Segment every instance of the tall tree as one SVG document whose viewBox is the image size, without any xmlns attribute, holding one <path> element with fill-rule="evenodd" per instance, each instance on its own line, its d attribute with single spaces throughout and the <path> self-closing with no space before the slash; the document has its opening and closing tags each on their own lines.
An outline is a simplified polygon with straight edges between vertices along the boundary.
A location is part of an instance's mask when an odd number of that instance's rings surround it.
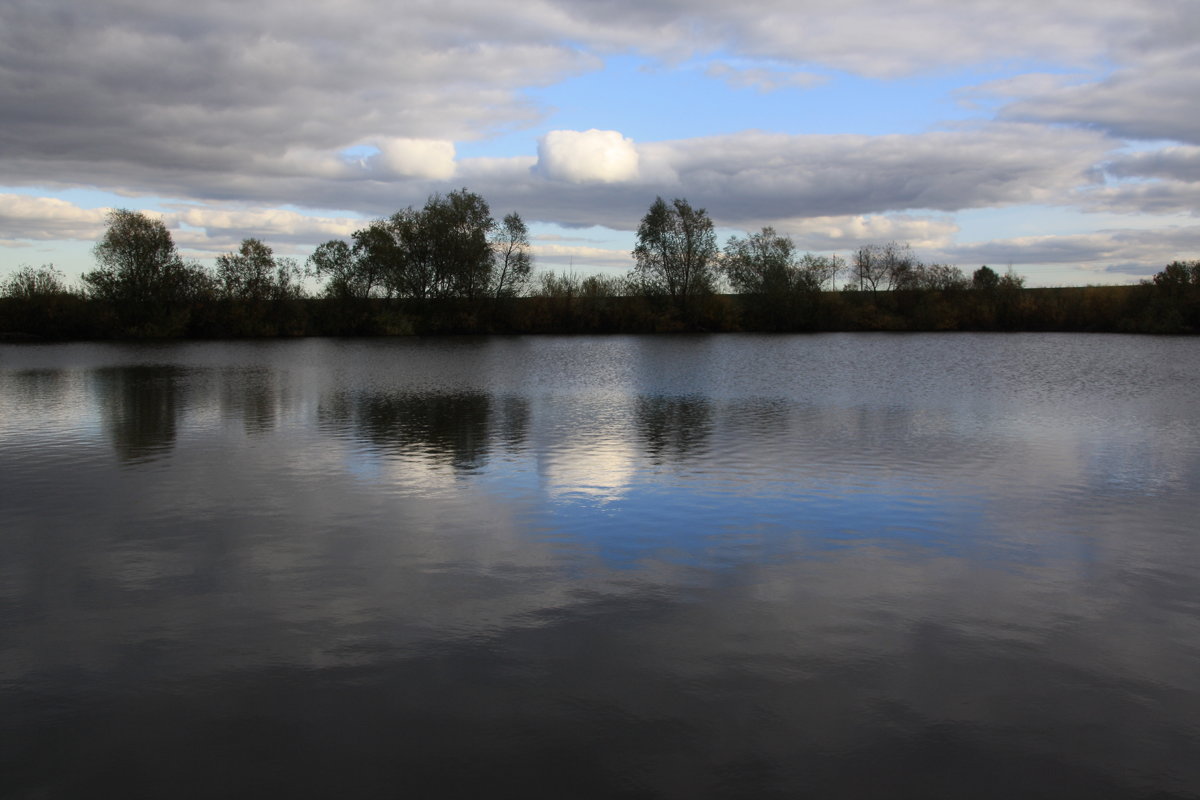
<svg viewBox="0 0 1200 800">
<path fill-rule="evenodd" d="M 493 238 L 494 258 L 492 295 L 496 300 L 519 294 L 529 282 L 532 266 L 528 228 L 518 213 L 514 212 L 505 216 L 501 224 L 496 228 Z"/>
<path fill-rule="evenodd" d="M 644 283 L 653 290 L 666 294 L 680 311 L 687 314 L 690 299 L 711 293 L 715 284 L 717 247 L 713 224 L 704 209 L 695 209 L 684 199 L 675 199 L 670 206 L 659 196 L 643 218 L 637 233 L 637 243 L 633 252 L 636 264 L 635 268 Z"/>
<path fill-rule="evenodd" d="M 488 204 L 482 196 L 463 188 L 445 196 L 435 195 L 427 201 L 421 220 L 435 267 L 435 296 L 474 300 L 481 296 L 489 286 L 493 261 L 493 254 L 489 237 L 495 226 Z"/>
</svg>

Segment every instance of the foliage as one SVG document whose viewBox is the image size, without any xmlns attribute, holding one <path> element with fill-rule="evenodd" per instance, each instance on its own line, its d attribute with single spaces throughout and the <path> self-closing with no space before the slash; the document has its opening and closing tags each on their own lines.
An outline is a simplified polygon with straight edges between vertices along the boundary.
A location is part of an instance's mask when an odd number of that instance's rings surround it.
<svg viewBox="0 0 1200 800">
<path fill-rule="evenodd" d="M 726 244 L 721 262 L 722 269 L 734 291 L 744 295 L 743 303 L 749 317 L 747 321 L 753 328 L 773 330 L 795 329 L 815 326 L 814 316 L 823 287 L 831 284 L 844 265 L 838 257 L 826 257 L 809 254 L 799 256 L 791 238 L 777 234 L 773 228 L 765 227 L 758 233 L 748 234 L 745 238 L 731 237 Z"/>
<path fill-rule="evenodd" d="M 371 285 L 360 280 L 350 246 L 346 242 L 339 240 L 329 240 L 318 245 L 310 257 L 308 262 L 315 276 L 327 280 L 326 296 L 338 298 L 356 298 L 365 299 L 369 294 Z"/>
<path fill-rule="evenodd" d="M 93 251 L 98 265 L 96 269 L 83 275 L 82 280 L 90 296 L 110 305 L 126 335 L 173 336 L 186 332 L 191 303 L 213 289 L 212 278 L 198 265 L 187 263 L 181 258 L 164 223 L 140 213 L 118 208 L 109 213 L 107 230 Z"/>
<path fill-rule="evenodd" d="M 330 240 L 319 244 L 308 260 L 308 266 L 314 276 L 326 280 L 325 295 L 331 299 L 365 301 L 383 287 L 386 259 L 381 250 L 384 243 L 391 244 L 383 222 L 376 221 L 352 234 L 353 245 L 341 240 Z"/>
<path fill-rule="evenodd" d="M 223 318 L 214 326 L 229 335 L 244 336 L 277 335 L 296 331 L 303 328 L 298 300 L 303 297 L 303 272 L 295 260 L 275 256 L 272 248 L 255 238 L 243 239 L 237 252 L 217 256 L 214 278 L 218 294 L 223 304 Z"/>
<path fill-rule="evenodd" d="M 962 270 L 956 266 L 943 264 L 933 264 L 924 267 L 921 282 L 921 288 L 937 291 L 946 292 L 962 291 L 968 288 L 969 282 Z"/>
<path fill-rule="evenodd" d="M 964 273 L 957 267 L 941 264 L 926 265 L 914 259 L 904 263 L 903 268 L 897 271 L 892 280 L 892 288 L 896 291 L 956 291 L 965 289 L 968 283 Z"/>
<path fill-rule="evenodd" d="M 1152 289 L 1143 325 L 1147 330 L 1166 333 L 1200 332 L 1200 260 L 1178 261 L 1170 262 L 1160 273 L 1155 275 L 1149 285 Z"/>
<path fill-rule="evenodd" d="M 363 301 L 376 296 L 414 300 L 476 300 L 493 293 L 492 273 L 495 254 L 490 236 L 496 225 L 486 201 L 479 195 L 464 189 L 444 195 L 431 195 L 423 209 L 406 208 L 385 219 L 376 220 L 351 235 L 352 245 L 335 239 L 319 245 L 309 262 L 316 276 L 327 279 L 326 294 L 332 298 Z M 528 238 L 519 216 L 510 215 L 505 228 L 510 239 L 503 286 L 498 287 L 501 293 L 510 292 L 528 275 Z"/>
<path fill-rule="evenodd" d="M 736 236 L 730 237 L 725 247 L 721 265 L 724 272 L 735 292 L 754 295 L 767 295 L 790 294 L 803 280 L 794 243 L 790 237 L 778 235 L 772 227 L 765 227 L 758 233 L 748 234 L 744 239 Z"/>
<path fill-rule="evenodd" d="M 381 273 L 390 295 L 416 300 L 475 300 L 488 292 L 494 255 L 489 237 L 495 226 L 487 202 L 479 195 L 464 188 L 445 195 L 432 195 L 421 210 L 406 209 L 377 224 L 377 232 L 362 252 L 370 254 L 382 268 Z"/>
<path fill-rule="evenodd" d="M 257 239 L 244 239 L 237 253 L 228 253 L 218 256 L 216 260 L 216 278 L 218 289 L 222 296 L 228 299 L 249 300 L 259 300 L 265 298 L 269 292 L 270 282 L 275 267 L 271 249 Z"/>
<path fill-rule="evenodd" d="M 1200 259 L 1191 261 L 1174 261 L 1167 265 L 1164 270 L 1154 276 L 1152 280 L 1153 284 L 1165 294 L 1187 296 L 1194 294 L 1200 290 Z"/>
</svg>

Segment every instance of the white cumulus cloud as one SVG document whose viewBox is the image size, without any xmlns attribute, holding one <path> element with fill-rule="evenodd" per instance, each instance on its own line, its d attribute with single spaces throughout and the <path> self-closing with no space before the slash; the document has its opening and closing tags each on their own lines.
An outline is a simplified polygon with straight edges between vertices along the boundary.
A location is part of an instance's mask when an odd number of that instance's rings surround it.
<svg viewBox="0 0 1200 800">
<path fill-rule="evenodd" d="M 586 131 L 556 130 L 548 132 L 539 142 L 537 170 L 548 178 L 573 183 L 622 183 L 636 180 L 639 175 L 639 155 L 633 140 L 616 131 L 591 129 Z"/>
<path fill-rule="evenodd" d="M 454 143 L 448 140 L 401 138 L 386 138 L 375 143 L 381 152 L 371 160 L 372 165 L 391 176 L 422 179 L 443 180 L 453 177 L 456 171 Z"/>
<path fill-rule="evenodd" d="M 456 167 L 454 143 L 444 139 L 425 139 L 385 138 L 376 143 L 380 155 L 372 157 L 371 164 L 385 173 L 403 178 L 416 178 L 428 180 L 445 180 L 454 177 Z"/>
</svg>

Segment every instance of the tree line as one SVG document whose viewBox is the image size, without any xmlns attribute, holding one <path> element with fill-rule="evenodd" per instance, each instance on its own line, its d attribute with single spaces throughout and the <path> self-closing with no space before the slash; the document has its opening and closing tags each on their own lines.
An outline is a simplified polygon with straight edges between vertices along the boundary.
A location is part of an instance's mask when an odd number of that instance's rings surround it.
<svg viewBox="0 0 1200 800">
<path fill-rule="evenodd" d="M 218 256 L 211 270 L 182 257 L 164 223 L 137 212 L 115 209 L 95 250 L 96 268 L 82 276 L 80 289 L 70 289 L 54 266 L 22 267 L 0 284 L 0 334 L 6 338 L 235 337 L 322 335 L 386 335 L 445 332 L 568 332 L 909 330 L 1091 330 L 1179 333 L 1200 331 L 1200 261 L 1174 262 L 1140 286 L 1026 289 L 1020 276 L 982 266 L 969 276 L 955 265 L 923 263 L 905 243 L 862 245 L 847 258 L 800 252 L 791 238 L 768 227 L 718 243 L 711 217 L 685 200 L 656 198 L 638 226 L 631 271 L 617 277 L 534 271 L 528 227 L 515 211 L 497 221 L 484 198 L 464 188 L 372 221 L 349 237 L 322 242 L 304 263 L 278 255 L 260 239 L 245 238 L 237 250 Z"/>
</svg>

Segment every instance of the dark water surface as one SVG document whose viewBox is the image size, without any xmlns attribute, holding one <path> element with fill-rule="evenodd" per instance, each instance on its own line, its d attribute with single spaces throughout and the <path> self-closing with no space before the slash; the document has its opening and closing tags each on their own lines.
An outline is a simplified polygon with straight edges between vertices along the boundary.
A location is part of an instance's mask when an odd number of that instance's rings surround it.
<svg viewBox="0 0 1200 800">
<path fill-rule="evenodd" d="M 957 334 L 476 339 L 0 347 L 0 797 L 433 797 L 1200 798 L 1200 340 L 1110 336 Z"/>
</svg>

